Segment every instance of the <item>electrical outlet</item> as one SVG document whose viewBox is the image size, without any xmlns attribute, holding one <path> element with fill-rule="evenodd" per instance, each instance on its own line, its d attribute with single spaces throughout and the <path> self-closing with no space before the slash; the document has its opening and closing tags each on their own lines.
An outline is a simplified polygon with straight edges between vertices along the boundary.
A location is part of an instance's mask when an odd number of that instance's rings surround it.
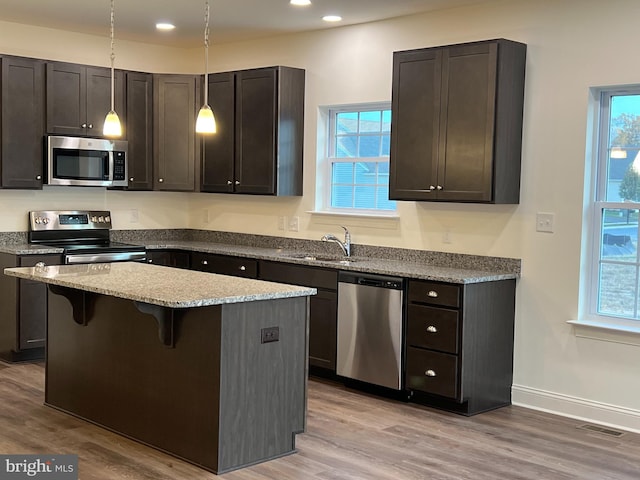
<svg viewBox="0 0 640 480">
<path fill-rule="evenodd" d="M 270 327 L 261 329 L 261 342 L 262 344 L 266 343 L 275 342 L 279 341 L 279 327 Z"/>
<path fill-rule="evenodd" d="M 287 217 L 285 216 L 278 216 L 278 230 L 286 230 L 287 221 Z"/>
<path fill-rule="evenodd" d="M 290 217 L 288 226 L 290 231 L 295 231 L 295 232 L 299 231 L 299 217 L 297 216 L 292 216 L 294 217 Z"/>
<path fill-rule="evenodd" d="M 137 209 L 131 209 L 130 212 L 130 223 L 138 223 L 139 221 L 139 213 Z"/>
<path fill-rule="evenodd" d="M 537 213 L 536 218 L 536 231 L 540 232 L 553 233 L 554 231 L 554 221 L 555 213 Z"/>
</svg>

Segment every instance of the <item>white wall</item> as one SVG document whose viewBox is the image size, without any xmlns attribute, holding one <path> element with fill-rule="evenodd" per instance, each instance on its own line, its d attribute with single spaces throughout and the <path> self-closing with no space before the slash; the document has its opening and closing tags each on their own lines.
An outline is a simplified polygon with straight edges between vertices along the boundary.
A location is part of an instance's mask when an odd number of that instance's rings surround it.
<svg viewBox="0 0 640 480">
<path fill-rule="evenodd" d="M 637 42 L 637 22 L 640 17 L 640 3 L 635 0 L 508 0 L 381 22 L 211 48 L 211 67 L 215 71 L 281 64 L 304 68 L 307 73 L 306 92 L 304 197 L 274 198 L 201 194 L 117 193 L 69 192 L 72 204 L 82 198 L 125 212 L 134 206 L 140 210 L 141 223 L 117 228 L 190 227 L 317 239 L 327 231 L 338 232 L 338 224 L 350 225 L 355 243 L 360 243 L 522 258 L 524 268 L 517 295 L 514 401 L 640 431 L 640 367 L 638 347 L 577 337 L 566 321 L 578 317 L 582 231 L 584 227 L 584 183 L 589 174 L 586 156 L 588 87 L 640 82 L 640 63 L 634 58 Z M 521 200 L 520 205 L 504 206 L 400 202 L 398 222 L 312 216 L 307 212 L 314 209 L 318 118 L 318 106 L 390 100 L 392 51 L 492 38 L 504 37 L 528 44 Z M 198 71 L 198 50 L 185 55 L 185 61 L 166 49 L 131 44 L 132 53 L 123 53 L 123 68 L 160 71 Z M 62 49 L 37 42 L 29 34 L 15 40 L 0 23 L 0 51 L 28 56 L 52 57 L 88 63 L 97 47 L 66 59 L 72 40 L 61 34 Z M 38 192 L 0 192 L 0 203 L 25 211 L 40 203 L 66 200 L 66 193 Z M 557 230 L 552 234 L 535 232 L 535 212 L 554 212 Z M 284 232 L 277 230 L 277 216 L 300 216 L 300 232 Z M 2 212 L 0 229 L 15 230 L 16 219 Z M 443 233 L 450 232 L 452 243 L 443 243 Z M 158 217 L 154 214 L 160 208 L 168 210 Z"/>
</svg>

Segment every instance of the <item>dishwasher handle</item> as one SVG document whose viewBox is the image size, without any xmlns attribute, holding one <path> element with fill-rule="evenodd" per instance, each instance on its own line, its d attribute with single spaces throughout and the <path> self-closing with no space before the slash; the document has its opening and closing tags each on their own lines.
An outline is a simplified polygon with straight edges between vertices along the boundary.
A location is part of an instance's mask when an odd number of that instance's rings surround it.
<svg viewBox="0 0 640 480">
<path fill-rule="evenodd" d="M 375 274 L 364 274 L 341 271 L 339 274 L 338 279 L 339 283 L 348 283 L 363 286 L 367 286 L 377 288 L 391 289 L 398 290 L 403 290 L 404 286 L 404 282 L 402 278 Z"/>
<path fill-rule="evenodd" d="M 385 281 L 376 279 L 366 278 L 358 278 L 357 280 L 357 284 L 367 286 L 369 286 L 381 288 L 385 288 Z"/>
</svg>

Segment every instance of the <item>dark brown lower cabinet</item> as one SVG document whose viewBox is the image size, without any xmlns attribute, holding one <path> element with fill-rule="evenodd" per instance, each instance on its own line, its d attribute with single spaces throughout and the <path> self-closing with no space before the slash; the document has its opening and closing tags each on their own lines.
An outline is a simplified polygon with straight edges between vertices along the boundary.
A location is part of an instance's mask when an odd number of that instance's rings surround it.
<svg viewBox="0 0 640 480">
<path fill-rule="evenodd" d="M 47 288 L 45 284 L 3 275 L 0 275 L 0 358 L 11 362 L 38 359 L 44 358 L 44 351 L 46 335 L 47 303 Z M 60 255 L 29 255 L 19 256 L 1 253 L 0 258 L 0 269 L 12 267 L 25 267 L 34 266 L 41 261 L 46 265 L 59 265 L 62 260 Z"/>
<path fill-rule="evenodd" d="M 148 250 L 146 254 L 147 262 L 148 263 L 165 266 L 188 269 L 190 268 L 190 253 L 186 251 L 172 250 Z"/>
<path fill-rule="evenodd" d="M 410 280 L 408 284 L 407 303 L 405 385 L 412 395 L 412 401 L 468 415 L 475 414 L 510 404 L 513 366 L 513 344 L 515 297 L 515 280 L 507 280 L 459 285 L 416 280 Z"/>
<path fill-rule="evenodd" d="M 310 373 L 325 376 L 335 376 L 336 364 L 337 326 L 337 270 L 288 264 L 268 261 L 260 261 L 259 270 L 259 278 L 263 280 L 285 283 L 316 288 L 318 293 L 310 298 L 309 339 L 309 361 Z"/>
</svg>

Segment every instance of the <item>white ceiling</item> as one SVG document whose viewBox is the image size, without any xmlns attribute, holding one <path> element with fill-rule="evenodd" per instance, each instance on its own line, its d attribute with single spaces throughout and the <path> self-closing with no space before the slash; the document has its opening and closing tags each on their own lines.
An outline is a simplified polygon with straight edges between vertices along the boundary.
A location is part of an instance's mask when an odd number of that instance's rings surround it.
<svg viewBox="0 0 640 480">
<path fill-rule="evenodd" d="M 313 0 L 310 7 L 296 7 L 289 5 L 289 0 L 210 0 L 211 16 L 211 43 L 221 43 L 260 38 L 287 33 L 321 29 L 373 21 L 423 12 L 480 3 L 489 0 Z M 115 38 L 187 48 L 203 43 L 205 0 L 115 0 Z M 0 0 L 0 21 L 20 23 L 73 31 L 82 33 L 109 36 L 110 0 Z M 178 27 L 170 33 L 159 33 L 154 29 L 157 21 L 170 21 Z M 340 14 L 344 20 L 336 24 L 328 24 L 320 19 L 327 14 Z"/>
</svg>

